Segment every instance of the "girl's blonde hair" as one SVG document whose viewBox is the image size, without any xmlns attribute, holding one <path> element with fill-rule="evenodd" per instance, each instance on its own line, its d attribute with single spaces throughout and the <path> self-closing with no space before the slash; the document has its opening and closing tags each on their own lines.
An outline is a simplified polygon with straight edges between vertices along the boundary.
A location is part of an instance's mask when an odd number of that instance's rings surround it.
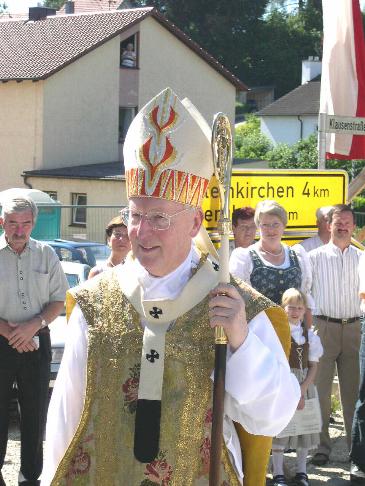
<svg viewBox="0 0 365 486">
<path fill-rule="evenodd" d="M 294 301 L 301 304 L 306 308 L 307 308 L 307 301 L 306 297 L 303 292 L 302 293 L 299 289 L 293 288 L 288 288 L 284 293 L 282 297 L 282 306 L 284 307 L 288 305 L 292 302 Z"/>
</svg>

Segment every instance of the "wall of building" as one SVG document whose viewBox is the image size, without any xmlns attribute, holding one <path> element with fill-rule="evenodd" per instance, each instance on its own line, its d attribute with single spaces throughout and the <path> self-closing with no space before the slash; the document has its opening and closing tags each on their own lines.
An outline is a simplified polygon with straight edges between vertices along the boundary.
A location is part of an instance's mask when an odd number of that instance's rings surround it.
<svg viewBox="0 0 365 486">
<path fill-rule="evenodd" d="M 63 167 L 93 163 L 118 161 L 118 127 L 119 105 L 119 60 L 120 42 L 118 36 L 87 54 L 55 74 L 45 81 L 44 98 L 44 151 L 43 168 Z"/>
<path fill-rule="evenodd" d="M 236 90 L 234 86 L 207 63 L 156 21 L 151 16 L 140 23 L 140 65 L 139 88 L 139 102 L 141 107 L 159 92 L 169 85 L 181 98 L 188 97 L 204 116 L 210 125 L 216 112 L 222 111 L 230 117 L 232 123 L 234 122 L 235 100 Z"/>
<path fill-rule="evenodd" d="M 13 81 L 5 83 L 0 83 L 0 164 L 1 169 L 0 186 L 0 191 L 13 187 L 25 187 L 21 173 L 25 170 L 30 170 L 39 167 L 42 163 L 42 137 L 43 123 L 42 119 L 43 101 L 43 82 L 24 81 L 19 83 Z"/>
<path fill-rule="evenodd" d="M 301 124 L 297 116 L 261 116 L 261 132 L 265 134 L 275 146 L 279 143 L 284 143 L 290 145 L 292 145 L 301 139 Z M 318 118 L 317 116 L 302 116 L 301 118 L 303 123 L 302 130 L 302 139 L 306 139 L 311 134 L 317 132 Z"/>
<path fill-rule="evenodd" d="M 86 227 L 71 225 L 72 219 L 72 208 L 63 208 L 61 214 L 61 237 L 65 239 L 73 239 L 84 238 L 91 241 L 96 241 L 103 242 L 105 235 L 105 226 L 113 217 L 118 215 L 119 209 L 127 204 L 126 187 L 125 180 L 98 180 L 70 179 L 35 177 L 29 177 L 28 180 L 34 189 L 38 189 L 44 191 L 52 191 L 57 193 L 57 198 L 63 205 L 72 205 L 72 193 L 87 195 L 87 205 L 104 205 L 115 206 L 111 208 L 87 208 Z"/>
</svg>

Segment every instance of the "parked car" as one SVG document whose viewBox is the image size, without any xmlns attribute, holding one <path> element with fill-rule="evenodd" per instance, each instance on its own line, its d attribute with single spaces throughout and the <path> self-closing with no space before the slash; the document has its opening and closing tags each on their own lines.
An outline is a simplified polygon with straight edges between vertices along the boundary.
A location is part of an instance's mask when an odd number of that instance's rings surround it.
<svg viewBox="0 0 365 486">
<path fill-rule="evenodd" d="M 61 261 L 76 262 L 88 265 L 91 267 L 106 260 L 110 254 L 110 248 L 105 244 L 95 242 L 83 241 L 75 241 L 59 239 L 47 240 L 46 243 L 53 247 Z"/>
<path fill-rule="evenodd" d="M 49 325 L 50 331 L 52 355 L 51 366 L 51 372 L 50 387 L 52 390 L 60 365 L 64 350 L 65 340 L 67 332 L 67 327 L 66 314 L 65 311 L 52 322 Z M 91 267 L 81 263 L 65 261 L 61 261 L 61 264 L 67 278 L 70 288 L 74 287 L 81 284 L 87 280 Z"/>
</svg>

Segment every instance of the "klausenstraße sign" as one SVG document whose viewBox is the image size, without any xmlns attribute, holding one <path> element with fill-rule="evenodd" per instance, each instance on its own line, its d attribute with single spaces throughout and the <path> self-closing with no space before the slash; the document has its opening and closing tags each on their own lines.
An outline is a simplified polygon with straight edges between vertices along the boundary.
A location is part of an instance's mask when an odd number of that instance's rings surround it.
<svg viewBox="0 0 365 486">
<path fill-rule="evenodd" d="M 234 209 L 249 206 L 254 208 L 258 202 L 266 199 L 275 200 L 285 208 L 288 214 L 288 229 L 313 229 L 317 226 L 315 212 L 319 207 L 343 203 L 347 201 L 348 175 L 344 170 L 328 170 L 324 171 L 310 170 L 283 170 L 279 169 L 243 170 L 233 170 L 231 181 L 230 196 L 230 215 Z M 220 214 L 218 185 L 213 177 L 203 203 L 204 225 L 209 232 L 217 231 L 217 224 Z"/>
<path fill-rule="evenodd" d="M 335 115 L 326 115 L 325 122 L 325 132 L 330 133 L 339 133 L 353 135 L 365 135 L 365 118 L 357 117 L 347 117 Z"/>
</svg>

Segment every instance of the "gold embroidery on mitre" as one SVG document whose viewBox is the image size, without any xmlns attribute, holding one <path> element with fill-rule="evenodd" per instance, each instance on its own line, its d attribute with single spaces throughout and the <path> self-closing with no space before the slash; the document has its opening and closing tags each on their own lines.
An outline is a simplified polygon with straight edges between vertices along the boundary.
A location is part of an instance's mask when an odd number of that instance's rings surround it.
<svg viewBox="0 0 365 486">
<path fill-rule="evenodd" d="M 183 174 L 175 173 L 176 183 L 176 185 L 177 199 L 187 201 L 188 199 L 188 186 L 187 188 L 188 182 L 188 174 L 184 173 Z"/>
<path fill-rule="evenodd" d="M 196 206 L 200 198 L 199 197 L 200 180 L 197 179 L 190 175 L 189 179 L 190 187 L 188 204 L 193 205 L 191 206 Z"/>
<path fill-rule="evenodd" d="M 176 149 L 173 145 L 169 136 L 176 128 L 177 124 L 181 117 L 175 109 L 176 102 L 177 98 L 175 96 L 171 97 L 170 93 L 166 92 L 161 103 L 156 105 L 145 118 L 146 127 L 149 132 L 149 136 L 140 149 L 139 154 L 141 161 L 146 170 L 145 178 L 146 192 L 149 196 L 154 190 L 159 180 L 161 173 L 172 165 L 176 161 L 177 155 Z"/>
<path fill-rule="evenodd" d="M 134 194 L 132 195 L 138 194 L 138 181 L 137 183 L 138 175 L 138 171 L 134 169 L 132 169 L 126 172 L 127 193 L 128 194 Z"/>
<path fill-rule="evenodd" d="M 164 185 L 162 180 L 161 179 L 160 197 L 164 197 L 166 199 L 170 200 L 174 198 L 175 190 L 175 186 L 174 182 L 173 173 L 170 172 L 168 176 L 167 181 Z"/>
<path fill-rule="evenodd" d="M 150 192 L 146 191 L 145 176 L 146 178 L 146 170 L 139 168 L 132 168 L 126 172 L 127 188 L 127 192 L 128 198 L 135 197 L 157 197 L 197 207 L 201 206 L 209 181 L 196 175 L 189 174 L 181 171 L 173 170 L 167 170 L 163 171 L 156 185 L 154 191 Z"/>
</svg>

